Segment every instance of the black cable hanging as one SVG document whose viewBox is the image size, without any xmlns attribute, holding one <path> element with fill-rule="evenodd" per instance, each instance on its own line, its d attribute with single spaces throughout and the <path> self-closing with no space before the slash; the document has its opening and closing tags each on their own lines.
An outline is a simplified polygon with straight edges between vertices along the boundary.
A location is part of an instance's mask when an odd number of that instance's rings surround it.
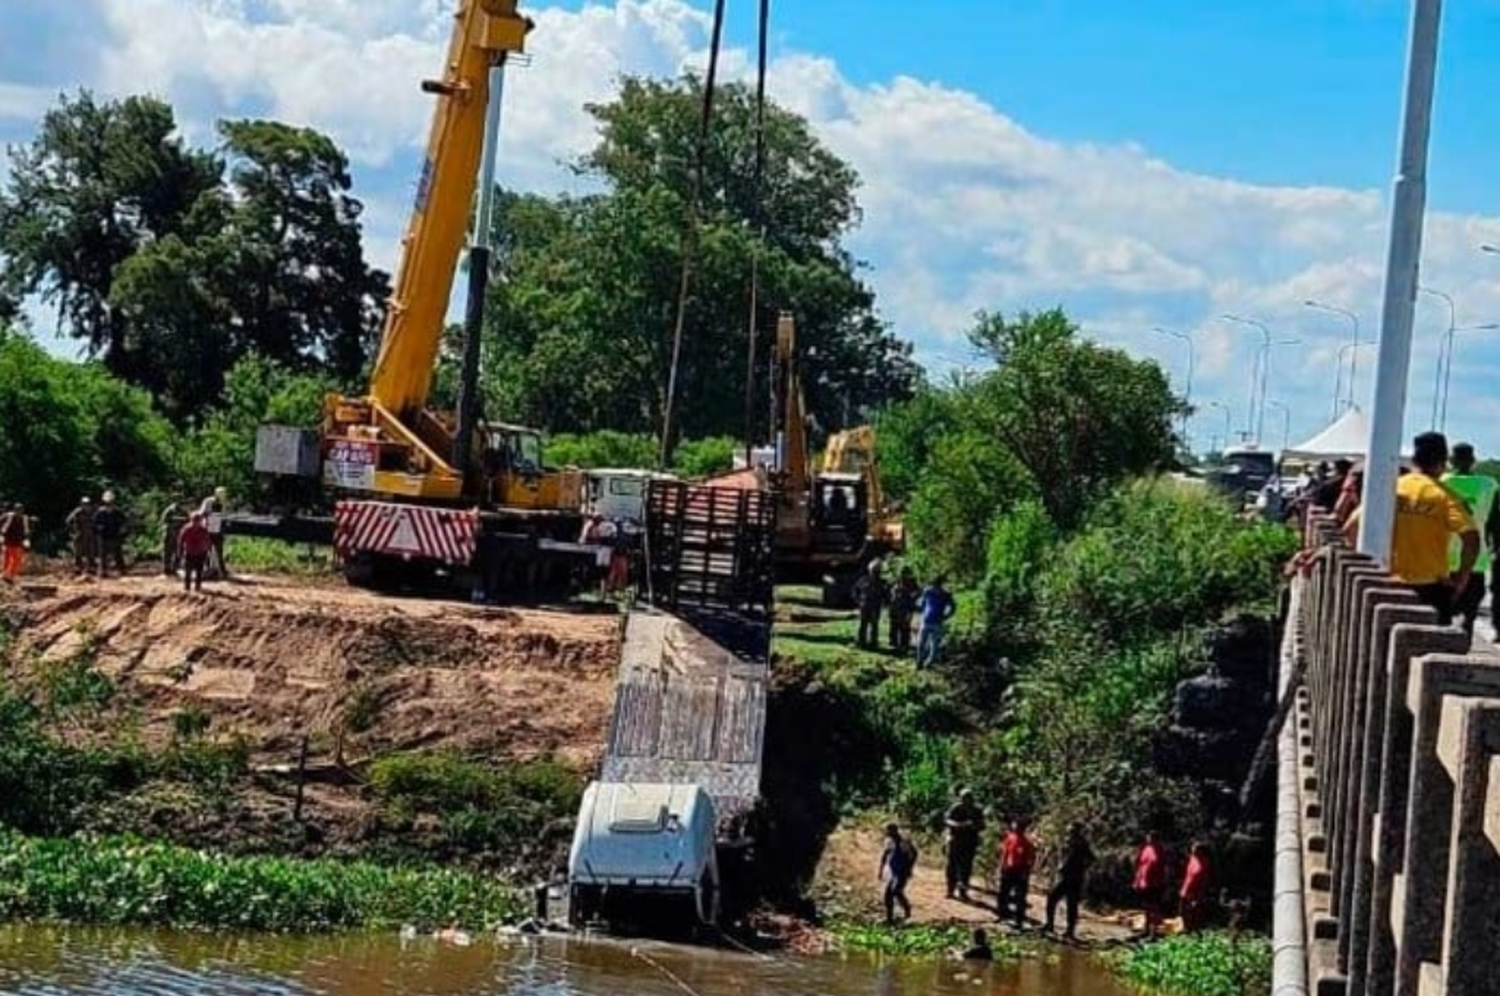
<svg viewBox="0 0 1500 996">
<path fill-rule="evenodd" d="M 690 190 L 689 211 L 684 239 L 682 264 L 672 343 L 672 351 L 662 429 L 660 465 L 663 470 L 668 467 L 673 447 L 673 418 L 678 374 L 686 311 L 690 293 L 692 268 L 696 253 L 701 216 L 702 186 L 722 38 L 726 0 L 716 0 L 709 55 Z"/>
<path fill-rule="evenodd" d="M 765 158 L 765 104 L 770 0 L 759 0 L 758 47 L 755 120 L 755 143 L 752 185 L 751 222 L 753 233 L 747 331 L 747 362 L 744 392 L 744 438 L 746 467 L 754 467 L 754 408 L 757 324 L 759 301 L 759 264 L 766 233 L 766 226 L 762 199 Z"/>
</svg>

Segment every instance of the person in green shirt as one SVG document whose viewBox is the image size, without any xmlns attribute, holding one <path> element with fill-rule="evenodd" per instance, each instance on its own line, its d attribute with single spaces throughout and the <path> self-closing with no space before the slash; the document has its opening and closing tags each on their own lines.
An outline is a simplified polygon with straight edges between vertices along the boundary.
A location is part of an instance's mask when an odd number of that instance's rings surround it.
<svg viewBox="0 0 1500 996">
<path fill-rule="evenodd" d="M 1453 470 L 1443 476 L 1442 483 L 1463 500 L 1472 518 L 1481 531 L 1481 544 L 1469 581 L 1464 590 L 1457 593 L 1454 608 L 1466 632 L 1472 635 L 1476 618 L 1486 590 L 1486 577 L 1493 574 L 1491 567 L 1496 538 L 1500 533 L 1499 502 L 1500 484 L 1490 475 L 1474 473 L 1475 453 L 1471 443 L 1459 443 L 1453 447 L 1450 459 Z M 1456 568 L 1459 562 L 1460 550 L 1455 536 L 1450 542 L 1449 558 L 1451 567 Z"/>
</svg>

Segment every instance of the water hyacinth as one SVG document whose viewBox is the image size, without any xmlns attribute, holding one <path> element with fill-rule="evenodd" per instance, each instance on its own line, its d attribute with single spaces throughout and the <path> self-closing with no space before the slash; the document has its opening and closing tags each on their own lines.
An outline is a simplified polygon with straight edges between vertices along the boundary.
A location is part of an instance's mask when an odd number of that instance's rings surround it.
<svg viewBox="0 0 1500 996">
<path fill-rule="evenodd" d="M 346 929 L 391 929 L 407 923 L 429 928 L 456 925 L 487 930 L 516 918 L 521 908 L 513 888 L 494 878 L 445 868 L 399 868 L 329 859 L 297 860 L 272 857 L 233 857 L 134 839 L 83 836 L 55 839 L 31 838 L 0 830 L 0 918 L 116 925 L 134 924 L 180 928 L 224 928 L 278 932 L 304 932 Z"/>
<path fill-rule="evenodd" d="M 1117 969 L 1124 978 L 1144 990 L 1176 996 L 1262 996 L 1270 991 L 1272 953 L 1269 941 L 1263 937 L 1247 936 L 1235 937 L 1223 932 L 1174 936 L 1118 954 Z"/>
</svg>

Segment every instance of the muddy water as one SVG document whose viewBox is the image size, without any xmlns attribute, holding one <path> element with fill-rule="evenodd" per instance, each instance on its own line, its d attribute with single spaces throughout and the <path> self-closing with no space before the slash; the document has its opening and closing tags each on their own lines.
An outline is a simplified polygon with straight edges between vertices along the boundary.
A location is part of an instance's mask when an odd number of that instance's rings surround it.
<svg viewBox="0 0 1500 996">
<path fill-rule="evenodd" d="M 300 939 L 82 930 L 0 926 L 0 993 L 9 996 L 347 996 L 690 996 L 990 996 L 1125 996 L 1125 991 L 1085 957 L 1063 953 L 1057 958 L 973 970 L 955 962 L 884 964 L 861 958 L 765 958 L 661 946 L 546 938 L 539 940 L 480 940 L 463 949 L 423 939 L 405 943 L 391 936 Z"/>
</svg>

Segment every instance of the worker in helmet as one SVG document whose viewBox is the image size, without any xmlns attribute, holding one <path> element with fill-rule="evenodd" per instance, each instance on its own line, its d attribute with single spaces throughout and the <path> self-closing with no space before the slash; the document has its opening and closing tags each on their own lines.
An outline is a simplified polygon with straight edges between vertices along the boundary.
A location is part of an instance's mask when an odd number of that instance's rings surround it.
<svg viewBox="0 0 1500 996">
<path fill-rule="evenodd" d="M 95 509 L 89 497 L 84 495 L 75 509 L 70 512 L 65 521 L 70 537 L 76 572 L 81 575 L 93 574 L 97 557 L 97 545 L 94 527 L 94 515 Z"/>
</svg>

